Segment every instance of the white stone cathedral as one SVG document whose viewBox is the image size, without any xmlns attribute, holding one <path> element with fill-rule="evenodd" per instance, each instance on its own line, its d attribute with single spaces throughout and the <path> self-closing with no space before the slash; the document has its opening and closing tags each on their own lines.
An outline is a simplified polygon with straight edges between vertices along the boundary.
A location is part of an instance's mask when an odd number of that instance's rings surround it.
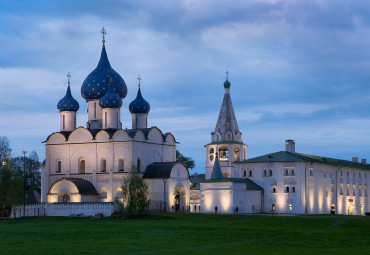
<svg viewBox="0 0 370 255">
<path fill-rule="evenodd" d="M 139 78 L 139 86 L 136 98 L 129 104 L 132 120 L 132 128 L 122 130 L 121 117 L 122 100 L 127 96 L 127 87 L 125 81 L 110 65 L 106 51 L 104 37 L 100 59 L 96 69 L 89 74 L 83 83 L 81 89 L 81 94 L 88 104 L 88 119 L 85 127 L 76 127 L 77 112 L 79 108 L 78 102 L 72 97 L 69 78 L 66 95 L 59 102 L 57 106 L 60 114 L 60 130 L 48 136 L 45 142 L 46 150 L 46 159 L 42 168 L 42 202 L 52 203 L 59 202 L 113 202 L 117 199 L 122 199 L 121 186 L 130 171 L 136 171 L 141 172 L 149 187 L 150 210 L 167 210 L 174 208 L 181 210 L 188 208 L 189 194 L 189 174 L 187 169 L 183 164 L 176 162 L 176 138 L 170 133 L 164 133 L 157 127 L 148 127 L 148 114 L 150 110 L 150 105 L 142 96 Z"/>
</svg>

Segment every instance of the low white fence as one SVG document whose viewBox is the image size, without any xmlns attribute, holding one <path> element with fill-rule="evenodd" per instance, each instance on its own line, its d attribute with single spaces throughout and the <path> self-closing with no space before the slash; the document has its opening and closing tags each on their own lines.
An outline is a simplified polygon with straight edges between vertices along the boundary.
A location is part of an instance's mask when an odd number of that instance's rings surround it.
<svg viewBox="0 0 370 255">
<path fill-rule="evenodd" d="M 114 203 L 93 202 L 95 203 L 45 203 L 26 205 L 24 208 L 23 205 L 13 206 L 11 213 L 11 218 L 17 218 L 25 216 L 27 217 L 48 216 L 76 216 L 87 217 L 94 216 L 98 214 L 102 214 L 106 217 L 110 216 L 114 211 Z"/>
</svg>

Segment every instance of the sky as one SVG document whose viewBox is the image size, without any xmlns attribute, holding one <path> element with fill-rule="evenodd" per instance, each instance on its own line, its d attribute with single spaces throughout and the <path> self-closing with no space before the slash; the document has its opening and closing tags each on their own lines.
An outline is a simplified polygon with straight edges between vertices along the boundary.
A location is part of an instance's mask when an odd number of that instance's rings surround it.
<svg viewBox="0 0 370 255">
<path fill-rule="evenodd" d="M 148 126 L 158 126 L 164 133 L 171 132 L 179 143 L 178 148 L 183 154 L 194 159 L 196 166 L 193 172 L 205 172 L 205 145 L 211 141 L 210 133 L 214 130 L 224 94 L 223 83 L 228 69 L 233 105 L 243 140 L 248 146 L 248 158 L 283 150 L 285 139 L 295 139 L 297 152 L 349 160 L 353 157 L 370 158 L 370 2 L 363 1 L 313 0 L 308 1 L 286 0 L 239 0 L 194 0 L 120 1 L 116 0 L 62 1 L 19 1 L 0 1 L 1 28 L 0 33 L 0 136 L 8 137 L 14 156 L 22 155 L 22 150 L 36 151 L 42 161 L 45 157 L 44 141 L 49 134 L 59 130 L 59 115 L 56 105 L 65 94 L 67 86 L 67 72 L 71 73 L 71 87 L 73 96 L 81 104 L 77 117 L 78 126 L 85 126 L 87 119 L 87 105 L 80 92 L 83 81 L 98 63 L 102 46 L 100 30 L 104 26 L 106 30 L 106 48 L 111 65 L 124 79 L 128 88 L 128 95 L 123 101 L 121 116 L 123 128 L 131 128 L 131 117 L 127 106 L 137 95 L 137 78 L 140 73 L 143 97 L 152 105 L 148 120 Z"/>
</svg>

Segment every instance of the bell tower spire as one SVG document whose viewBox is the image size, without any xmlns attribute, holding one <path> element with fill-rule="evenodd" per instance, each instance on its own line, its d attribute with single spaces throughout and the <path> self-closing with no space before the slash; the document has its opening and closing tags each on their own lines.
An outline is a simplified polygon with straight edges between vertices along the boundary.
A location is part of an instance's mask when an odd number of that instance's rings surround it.
<svg viewBox="0 0 370 255">
<path fill-rule="evenodd" d="M 229 71 L 226 71 L 226 80 L 223 85 L 225 90 L 223 99 L 217 122 L 214 130 L 211 134 L 211 143 L 206 145 L 207 152 L 206 157 L 206 179 L 210 179 L 215 161 L 215 154 L 218 153 L 218 160 L 220 164 L 222 172 L 225 177 L 238 177 L 234 171 L 233 162 L 247 159 L 246 153 L 246 149 L 247 145 L 244 144 L 242 140 L 242 134 L 239 129 L 230 94 L 230 90 L 231 84 L 229 80 Z"/>
</svg>

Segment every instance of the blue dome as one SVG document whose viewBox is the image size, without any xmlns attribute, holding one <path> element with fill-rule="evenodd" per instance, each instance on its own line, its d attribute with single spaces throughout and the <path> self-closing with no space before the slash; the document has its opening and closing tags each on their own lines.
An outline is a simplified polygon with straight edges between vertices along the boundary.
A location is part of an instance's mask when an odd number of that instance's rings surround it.
<svg viewBox="0 0 370 255">
<path fill-rule="evenodd" d="M 111 86 L 109 84 L 108 87 L 108 91 L 99 101 L 99 105 L 103 108 L 120 108 L 122 105 L 122 99 L 113 91 Z"/>
<path fill-rule="evenodd" d="M 146 114 L 150 111 L 150 107 L 149 103 L 142 97 L 140 86 L 138 90 L 137 96 L 129 105 L 129 111 L 133 114 L 138 114 L 143 113 L 141 114 Z"/>
<path fill-rule="evenodd" d="M 108 85 L 110 82 L 110 78 L 112 78 L 111 86 L 112 86 L 114 92 L 122 99 L 126 97 L 127 93 L 127 87 L 123 79 L 111 66 L 109 62 L 104 43 L 103 45 L 101 55 L 98 65 L 87 77 L 83 83 L 81 89 L 81 95 L 86 101 L 96 99 L 100 99 L 104 95 L 105 95 L 108 89 Z"/>
<path fill-rule="evenodd" d="M 79 105 L 77 101 L 73 98 L 71 92 L 69 84 L 67 90 L 67 91 L 65 96 L 58 102 L 57 107 L 59 111 L 78 111 L 79 107 Z"/>
</svg>

